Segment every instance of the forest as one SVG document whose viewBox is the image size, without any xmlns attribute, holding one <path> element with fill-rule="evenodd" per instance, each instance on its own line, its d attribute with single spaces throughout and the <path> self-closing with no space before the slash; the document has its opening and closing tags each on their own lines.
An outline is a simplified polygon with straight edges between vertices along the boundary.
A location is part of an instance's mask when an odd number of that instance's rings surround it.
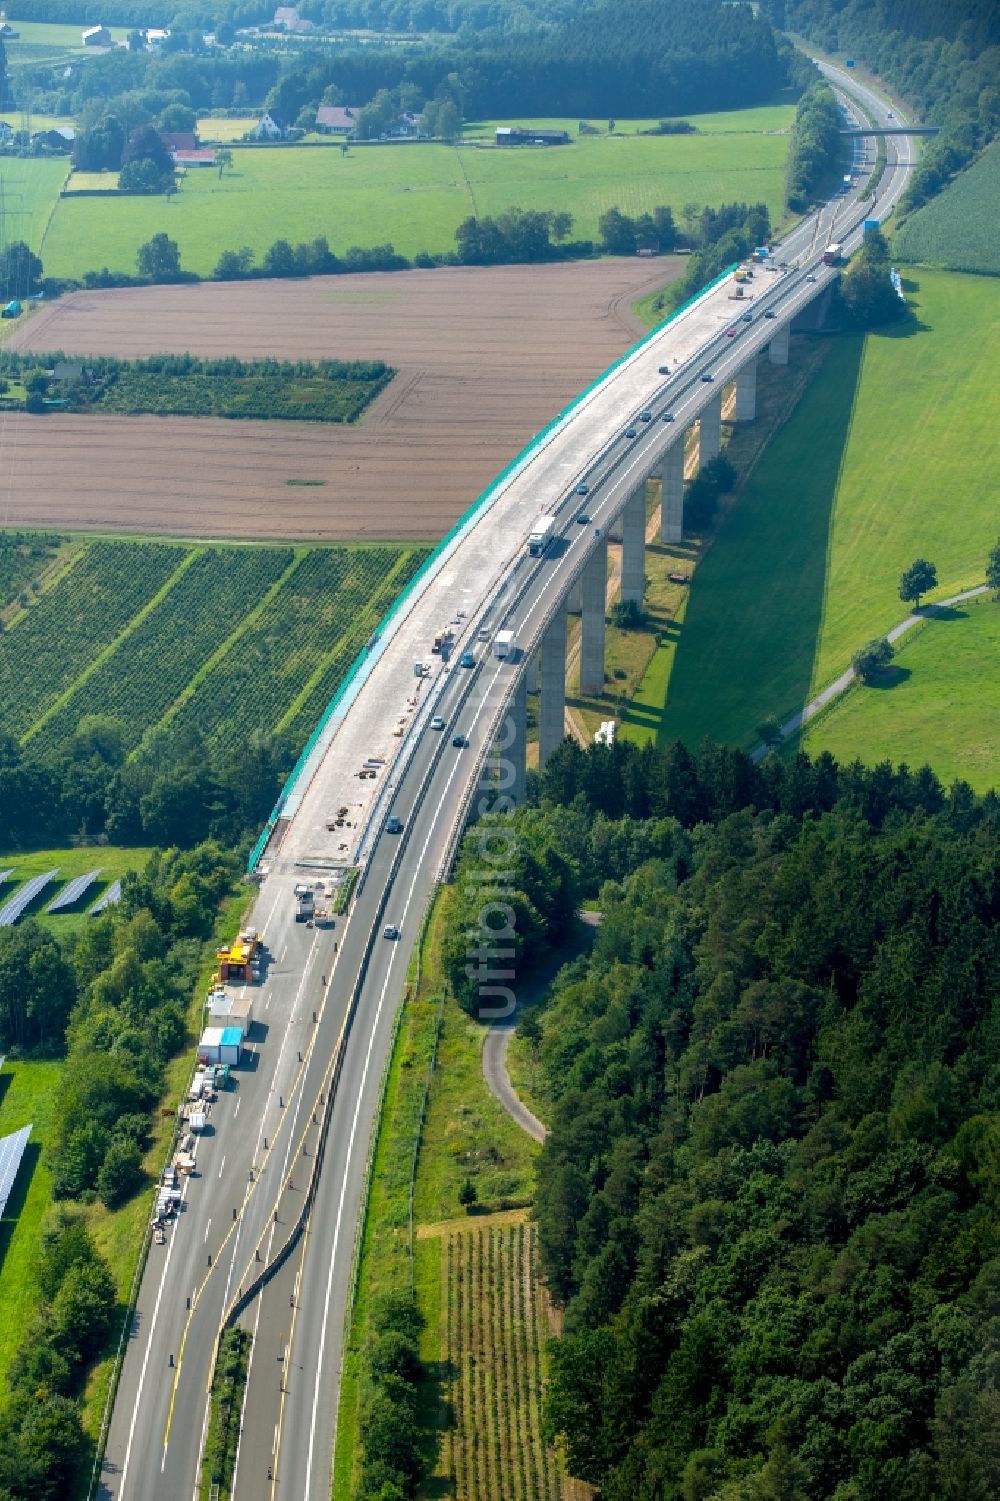
<svg viewBox="0 0 1000 1501">
<path fill-rule="evenodd" d="M 611 1501 L 986 1501 L 1000 1493 L 1000 1350 L 997 1170 L 1000 1141 L 1000 799 L 957 784 L 946 791 L 927 768 L 839 766 L 829 756 L 757 763 L 726 747 L 580 750 L 567 742 L 534 784 L 528 808 L 489 818 L 465 838 L 447 959 L 451 981 L 470 1012 L 481 1005 L 469 956 L 496 941 L 483 908 L 495 896 L 516 932 L 512 967 L 518 977 L 566 931 L 579 904 L 599 902 L 603 917 L 592 950 L 563 970 L 544 1009 L 528 1016 L 549 1099 L 536 1206 L 545 1276 L 565 1315 L 564 1337 L 552 1346 L 548 1428 L 566 1442 L 570 1469 Z M 482 865 L 489 833 L 505 846 L 504 871 L 493 889 Z"/>
<path fill-rule="evenodd" d="M 367 104 L 381 91 L 408 90 L 408 108 L 419 107 L 447 83 L 459 92 L 467 118 L 509 118 L 515 114 L 632 117 L 737 108 L 767 100 L 801 73 L 798 58 L 749 7 L 727 5 L 718 0 L 594 0 L 588 5 L 533 8 L 523 25 L 428 34 L 406 46 L 352 43 L 334 48 L 320 39 L 294 47 L 294 55 L 263 39 L 235 48 L 205 48 L 203 28 L 220 24 L 210 11 L 155 12 L 126 0 L 100 13 L 104 24 L 174 26 L 170 47 L 161 55 L 117 47 L 70 69 L 40 66 L 21 70 L 35 109 L 75 115 L 85 130 L 94 127 L 93 101 L 104 101 L 115 115 L 134 121 L 150 118 L 171 103 L 195 108 L 271 109 L 290 125 L 321 102 Z"/>
</svg>

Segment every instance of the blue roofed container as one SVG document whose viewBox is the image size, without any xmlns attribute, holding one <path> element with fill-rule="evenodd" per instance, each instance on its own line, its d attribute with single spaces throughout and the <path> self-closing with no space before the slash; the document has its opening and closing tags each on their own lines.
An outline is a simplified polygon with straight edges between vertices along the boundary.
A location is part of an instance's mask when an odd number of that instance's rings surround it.
<svg viewBox="0 0 1000 1501">
<path fill-rule="evenodd" d="M 243 1036 L 242 1030 L 237 1027 L 225 1027 L 222 1031 L 219 1047 L 219 1056 L 218 1060 L 222 1065 L 237 1066 L 240 1060 Z"/>
</svg>

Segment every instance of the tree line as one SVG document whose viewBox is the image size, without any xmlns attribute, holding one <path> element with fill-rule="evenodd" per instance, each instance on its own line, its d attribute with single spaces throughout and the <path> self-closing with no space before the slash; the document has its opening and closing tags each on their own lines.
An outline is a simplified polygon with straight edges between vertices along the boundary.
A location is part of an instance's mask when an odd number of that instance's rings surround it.
<svg viewBox="0 0 1000 1501">
<path fill-rule="evenodd" d="M 300 747 L 267 736 L 253 736 L 236 752 L 214 747 L 193 730 L 163 735 L 141 758 L 127 759 L 121 723 L 108 717 L 88 716 L 81 720 L 70 743 L 55 750 L 35 742 L 25 750 L 12 737 L 0 737 L 0 847 L 8 849 L 65 843 L 68 832 L 91 843 L 105 838 L 119 845 L 150 843 L 187 848 L 212 835 L 235 843 L 258 832 L 272 809 Z"/>
<path fill-rule="evenodd" d="M 797 212 L 805 212 L 819 192 L 832 186 L 833 178 L 844 153 L 840 111 L 832 91 L 824 81 L 816 81 L 805 91 L 798 103 L 786 171 L 786 200 L 790 208 Z"/>
<path fill-rule="evenodd" d="M 46 1151 L 56 1204 L 48 1215 L 35 1268 L 39 1308 L 22 1334 L 9 1376 L 9 1399 L 0 1415 L 0 1495 L 26 1501 L 58 1501 L 74 1492 L 88 1449 L 81 1423 L 81 1399 L 88 1366 L 103 1353 L 118 1303 L 110 1270 L 96 1251 L 83 1219 L 84 1207 L 96 1198 L 112 1210 L 148 1186 L 142 1159 L 151 1139 L 151 1114 L 162 1094 L 166 1063 L 185 1045 L 187 1011 L 220 902 L 233 891 L 243 864 L 237 855 L 212 842 L 192 850 L 156 853 L 143 873 L 124 877 L 121 901 L 65 942 L 31 919 L 0 931 L 0 1048 L 10 1053 L 63 1058 Z"/>
<path fill-rule="evenodd" d="M 565 1441 L 570 1470 L 612 1501 L 827 1501 L 923 1501 L 927 1496 L 985 1501 L 999 1488 L 996 1292 L 1000 1267 L 995 1167 L 1000 1138 L 994 1040 L 1000 977 L 1000 799 L 957 784 L 946 791 L 928 768 L 840 766 L 828 755 L 760 763 L 722 746 L 582 749 L 567 742 L 532 784 L 529 808 L 488 820 L 507 851 L 502 898 L 524 923 L 526 953 L 557 938 L 580 900 L 597 898 L 604 916 L 591 953 L 565 968 L 531 1031 L 550 1102 L 536 1201 L 545 1277 L 564 1310 L 564 1337 L 553 1345 L 547 1408 L 549 1431 Z M 459 926 L 473 930 L 492 890 L 483 884 L 483 830 L 467 835 L 459 869 Z"/>
</svg>

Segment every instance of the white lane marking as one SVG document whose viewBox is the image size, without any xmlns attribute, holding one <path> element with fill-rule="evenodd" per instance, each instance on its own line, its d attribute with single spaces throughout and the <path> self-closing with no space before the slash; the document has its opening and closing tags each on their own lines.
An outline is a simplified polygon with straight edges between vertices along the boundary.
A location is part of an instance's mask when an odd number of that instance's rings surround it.
<svg viewBox="0 0 1000 1501">
<path fill-rule="evenodd" d="M 205 1232 L 203 1239 L 203 1243 L 207 1242 L 208 1235 L 210 1230 L 211 1222 L 211 1216 L 207 1222 Z"/>
<path fill-rule="evenodd" d="M 160 1283 L 149 1328 L 149 1334 L 139 1378 L 122 1469 L 119 1496 L 124 1497 L 126 1493 L 126 1484 L 132 1448 L 139 1412 L 141 1399 L 157 1321 L 172 1254 L 177 1238 L 178 1225 L 174 1225 L 174 1231 L 171 1235 Z M 191 1177 L 186 1177 L 183 1186 L 181 1199 L 183 1203 Z"/>
<path fill-rule="evenodd" d="M 218 1178 L 221 1179 L 225 1166 L 226 1159 L 224 1155 L 219 1166 Z"/>
<path fill-rule="evenodd" d="M 308 1501 L 314 1455 L 317 1419 L 331 1299 L 333 1274 L 338 1260 L 338 1248 L 344 1215 L 348 1178 L 347 1166 L 353 1157 L 363 1095 L 370 1066 L 374 1042 L 386 995 L 392 979 L 398 950 L 394 948 L 371 1027 L 362 1075 L 358 1086 L 330 1255 L 321 1328 L 319 1351 L 315 1375 L 313 1404 L 311 1413 L 304 1496 L 304 1501 Z M 405 923 L 417 882 L 422 875 L 429 845 L 437 830 L 436 818 L 427 835 L 413 871 L 400 922 Z M 447 797 L 454 779 L 463 764 L 460 758 L 456 758 L 438 806 L 447 806 Z M 484 696 L 473 720 L 473 730 L 487 704 Z M 291 1361 L 291 1349 L 287 1357 Z"/>
<path fill-rule="evenodd" d="M 320 930 L 316 929 L 303 970 L 301 980 L 292 1005 L 275 1069 L 270 1092 L 274 1093 L 274 1081 L 279 1077 L 283 1055 L 290 1038 L 296 1011 L 304 989 L 320 935 Z M 267 1120 L 266 1105 L 261 1114 L 261 1121 L 252 1161 L 257 1162 Z"/>
<path fill-rule="evenodd" d="M 256 1309 L 250 1347 L 237 1442 L 230 1495 L 231 1501 L 235 1501 L 236 1495 L 242 1439 L 247 1402 L 250 1388 L 252 1369 L 257 1343 L 257 1337 L 260 1318 L 264 1298 L 260 1295 L 256 1300 Z M 265 1254 L 265 1261 L 269 1263 L 273 1244 L 275 1227 L 272 1223 Z M 275 1424 L 275 1439 L 272 1446 L 272 1455 L 276 1444 L 277 1424 Z"/>
<path fill-rule="evenodd" d="M 235 1119 L 239 1112 L 242 1101 L 241 1097 L 237 1099 L 237 1100 L 233 1114 L 233 1118 Z"/>
<path fill-rule="evenodd" d="M 288 944 L 287 946 L 287 942 L 283 947 L 282 951 L 279 957 L 278 962 L 279 966 L 282 964 L 287 953 Z"/>
</svg>

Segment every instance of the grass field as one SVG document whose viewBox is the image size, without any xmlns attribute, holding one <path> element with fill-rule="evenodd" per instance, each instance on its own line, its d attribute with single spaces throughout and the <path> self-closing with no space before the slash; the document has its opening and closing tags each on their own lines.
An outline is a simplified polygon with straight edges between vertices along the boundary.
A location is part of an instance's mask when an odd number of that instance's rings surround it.
<svg viewBox="0 0 1000 1501">
<path fill-rule="evenodd" d="M 67 51 L 101 55 L 101 49 L 86 48 L 82 41 L 82 33 L 87 27 L 86 23 L 68 24 L 18 21 L 16 17 L 8 13 L 8 22 L 19 34 L 18 39 L 6 41 L 9 65 L 16 66 L 22 54 L 29 49 L 40 49 L 47 56 Z M 106 28 L 115 42 L 127 40 L 128 28 L 110 26 Z M 81 12 L 86 8 L 81 5 Z"/>
<path fill-rule="evenodd" d="M 253 730 L 286 732 L 297 746 L 307 738 L 367 637 L 425 556 L 425 548 L 392 546 L 332 548 L 197 545 L 97 539 L 67 549 L 67 565 L 34 595 L 26 609 L 14 603 L 0 654 L 0 729 L 21 738 L 39 753 L 65 748 L 84 714 L 117 716 L 129 751 L 166 720 L 195 727 L 208 737 L 234 747 Z M 13 593 L 22 581 L 17 573 L 8 585 Z"/>
<path fill-rule="evenodd" d="M 69 168 L 69 158 L 34 158 L 2 157 L 0 161 L 0 180 L 3 186 L 6 220 L 6 233 L 9 239 L 22 239 L 34 250 L 39 251 Z"/>
<path fill-rule="evenodd" d="M 1000 349 L 1000 283 L 927 270 L 910 293 L 916 320 L 893 334 L 840 338 L 786 425 L 769 445 L 696 574 L 668 692 L 662 734 L 697 744 L 706 735 L 749 746 L 756 726 L 769 713 L 784 718 L 843 670 L 858 647 L 907 613 L 896 592 L 900 573 L 918 555 L 937 563 L 941 597 L 982 580 L 986 554 L 998 532 L 994 490 L 999 448 L 991 393 Z"/>
<path fill-rule="evenodd" d="M 858 758 L 870 765 L 885 759 L 915 767 L 929 763 L 946 786 L 959 777 L 981 792 L 1000 784 L 1000 694 L 996 694 L 996 665 L 1000 658 L 1000 606 L 989 596 L 981 596 L 954 608 L 945 619 L 931 620 L 898 646 L 895 660 L 880 683 L 871 687 L 853 687 L 810 726 L 802 744 L 811 755 L 827 749 L 845 763 Z"/>
<path fill-rule="evenodd" d="M 51 1178 L 42 1154 L 47 1138 L 61 1067 L 58 1062 L 7 1061 L 0 1074 L 0 1135 L 6 1135 L 30 1123 L 33 1128 L 16 1182 L 0 1226 L 0 1391 L 5 1390 L 7 1370 L 39 1298 L 33 1270 L 38 1248 L 40 1225 L 51 1200 Z"/>
<path fill-rule="evenodd" d="M 893 251 L 901 260 L 954 270 L 1000 275 L 1000 237 L 996 231 L 1000 219 L 1000 141 L 987 149 L 969 169 L 963 172 L 940 194 L 907 218 L 892 241 Z"/>
<path fill-rule="evenodd" d="M 279 234 L 295 243 L 324 234 L 335 251 L 390 242 L 403 255 L 454 250 L 454 229 L 468 214 L 495 214 L 512 206 L 568 211 L 574 215 L 576 236 L 595 236 L 600 215 L 614 204 L 632 215 L 662 202 L 672 205 L 679 217 L 685 203 L 712 204 L 738 199 L 765 200 L 776 223 L 780 220 L 788 136 L 776 133 L 792 119 L 791 107 L 693 119 L 705 131 L 689 137 L 642 137 L 624 134 L 635 122 L 624 122 L 621 135 L 581 137 L 565 148 L 502 150 L 437 145 L 356 147 L 345 156 L 336 148 L 234 149 L 233 171 L 188 173 L 179 193 L 170 198 L 69 198 L 60 200 L 42 250 L 46 271 L 55 276 L 75 276 L 107 264 L 112 270 L 133 272 L 137 246 L 163 230 L 178 242 L 184 268 L 209 275 L 222 250 L 249 246 L 259 256 Z"/>
</svg>

